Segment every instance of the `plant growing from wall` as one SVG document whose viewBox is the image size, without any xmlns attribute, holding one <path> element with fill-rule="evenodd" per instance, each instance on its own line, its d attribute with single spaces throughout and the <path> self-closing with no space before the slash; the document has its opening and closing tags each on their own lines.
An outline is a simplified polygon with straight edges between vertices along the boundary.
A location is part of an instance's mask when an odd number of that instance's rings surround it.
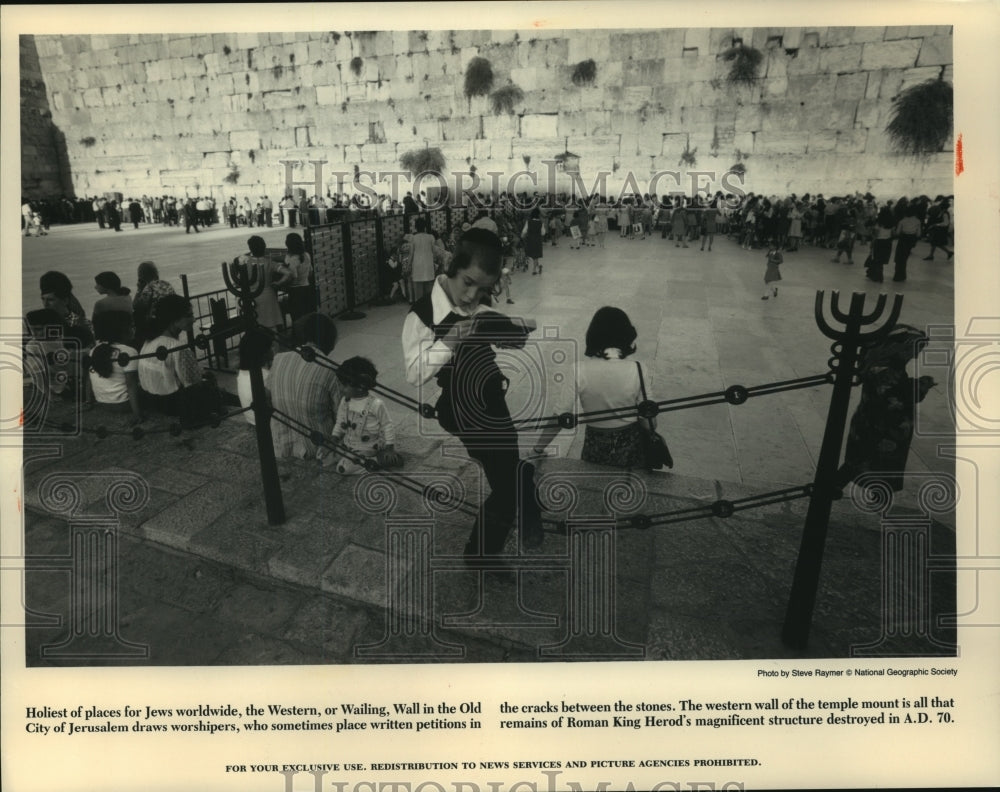
<svg viewBox="0 0 1000 792">
<path fill-rule="evenodd" d="M 739 44 L 724 51 L 721 56 L 723 60 L 731 64 L 725 80 L 730 84 L 740 86 L 752 86 L 758 78 L 758 70 L 764 55 L 757 49 Z"/>
<path fill-rule="evenodd" d="M 90 148 L 96 144 L 96 138 L 92 137 L 93 136 L 88 136 L 83 138 L 79 141 L 82 146 Z"/>
<path fill-rule="evenodd" d="M 744 163 L 740 162 L 737 162 L 729 168 L 729 172 L 744 175 L 747 169 Z"/>
<path fill-rule="evenodd" d="M 526 155 L 522 155 L 522 159 L 526 168 L 529 167 L 531 161 L 531 157 L 532 156 L 524 154 Z"/>
<path fill-rule="evenodd" d="M 910 87 L 894 98 L 892 116 L 885 129 L 894 148 L 901 153 L 917 157 L 940 152 L 952 133 L 953 85 L 939 78 Z"/>
<path fill-rule="evenodd" d="M 422 173 L 442 173 L 446 165 L 445 158 L 440 149 L 435 147 L 428 147 L 405 152 L 400 158 L 400 165 L 415 176 Z"/>
<path fill-rule="evenodd" d="M 690 139 L 688 135 L 684 149 L 681 155 L 678 165 L 685 165 L 689 167 L 692 167 L 696 165 L 696 158 L 697 146 L 693 149 L 690 148 Z"/>
<path fill-rule="evenodd" d="M 515 106 L 523 102 L 524 97 L 524 93 L 522 89 L 514 83 L 510 84 L 500 88 L 493 92 L 490 96 L 492 108 L 494 115 L 506 114 L 510 115 L 514 114 Z"/>
<path fill-rule="evenodd" d="M 597 68 L 594 59 L 586 59 L 576 64 L 571 77 L 573 84 L 577 86 L 588 86 L 593 84 L 596 78 Z"/>
<path fill-rule="evenodd" d="M 356 77 L 360 77 L 363 67 L 363 59 L 359 56 L 355 56 L 350 62 L 350 68 Z"/>
<path fill-rule="evenodd" d="M 492 89 L 494 78 L 491 62 L 486 59 L 478 56 L 471 59 L 466 70 L 464 85 L 464 92 L 467 98 L 488 95 Z"/>
<path fill-rule="evenodd" d="M 238 183 L 240 176 L 240 172 L 237 166 L 231 166 L 230 172 L 223 178 L 223 182 L 229 184 L 234 185 Z"/>
</svg>

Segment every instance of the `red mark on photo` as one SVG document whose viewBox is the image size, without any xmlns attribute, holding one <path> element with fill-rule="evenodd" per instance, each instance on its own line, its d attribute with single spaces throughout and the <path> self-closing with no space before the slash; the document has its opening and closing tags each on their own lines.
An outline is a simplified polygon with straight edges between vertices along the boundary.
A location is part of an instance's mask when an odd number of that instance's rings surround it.
<svg viewBox="0 0 1000 792">
<path fill-rule="evenodd" d="M 955 172 L 956 176 L 960 176 L 964 171 L 963 144 L 962 134 L 959 134 L 955 146 Z"/>
</svg>

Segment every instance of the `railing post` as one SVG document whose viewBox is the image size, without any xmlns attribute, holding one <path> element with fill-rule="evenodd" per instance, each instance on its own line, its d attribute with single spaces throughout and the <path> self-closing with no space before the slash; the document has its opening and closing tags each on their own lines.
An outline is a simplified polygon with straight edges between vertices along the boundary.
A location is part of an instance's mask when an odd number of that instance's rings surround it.
<svg viewBox="0 0 1000 792">
<path fill-rule="evenodd" d="M 808 640 L 835 486 L 852 387 L 857 370 L 859 346 L 889 333 L 898 319 L 902 304 L 902 295 L 896 295 L 888 320 L 876 330 L 862 334 L 862 327 L 872 324 L 882 317 L 887 297 L 881 294 L 875 308 L 869 315 L 864 313 L 865 293 L 853 293 L 848 314 L 841 312 L 838 292 L 832 292 L 831 311 L 835 319 L 843 324 L 843 330 L 834 330 L 823 317 L 823 291 L 818 291 L 814 309 L 817 323 L 824 335 L 835 341 L 831 348 L 834 353 L 829 362 L 834 374 L 833 389 L 828 416 L 788 602 L 782 634 L 783 641 L 793 649 L 804 650 Z"/>
<path fill-rule="evenodd" d="M 251 389 L 255 419 L 255 429 L 268 521 L 270 525 L 280 525 L 286 520 L 270 425 L 271 411 L 260 365 L 255 365 L 250 369 Z M 256 332 L 258 328 L 254 298 L 262 293 L 264 286 L 264 273 L 254 273 L 255 287 L 252 287 L 247 264 L 234 262 L 232 274 L 228 264 L 223 263 L 223 276 L 229 290 L 238 295 L 240 308 L 246 322 L 245 332 Z M 238 284 L 234 282 L 233 275 L 238 279 Z"/>
</svg>

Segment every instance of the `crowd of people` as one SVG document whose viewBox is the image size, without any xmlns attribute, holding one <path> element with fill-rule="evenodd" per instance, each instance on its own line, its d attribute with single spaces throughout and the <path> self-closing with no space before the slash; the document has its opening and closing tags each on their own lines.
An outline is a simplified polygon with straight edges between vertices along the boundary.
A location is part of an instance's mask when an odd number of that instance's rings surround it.
<svg viewBox="0 0 1000 792">
<path fill-rule="evenodd" d="M 604 248 L 610 230 L 629 240 L 662 239 L 711 253 L 717 233 L 725 235 L 743 250 L 765 250 L 765 299 L 776 299 L 784 256 L 810 246 L 833 252 L 833 261 L 852 265 L 857 245 L 867 245 L 867 277 L 879 283 L 891 257 L 895 261 L 893 280 L 906 280 L 908 260 L 918 239 L 929 241 L 931 261 L 938 249 L 952 259 L 954 224 L 949 196 L 905 198 L 880 204 L 871 196 L 730 196 L 719 194 L 698 198 L 633 196 L 611 203 L 601 198 L 539 202 L 504 195 L 485 199 L 474 219 L 456 226 L 450 240 L 436 233 L 418 201 L 401 206 L 409 229 L 386 263 L 393 274 L 392 295 L 410 303 L 401 331 L 406 380 L 420 389 L 433 380 L 440 389 L 435 418 L 482 468 L 490 489 L 464 550 L 472 563 L 494 563 L 515 526 L 526 547 L 541 543 L 541 518 L 534 492 L 534 462 L 522 457 L 506 400 L 507 381 L 496 362 L 497 337 L 514 347 L 535 328 L 494 310 L 494 301 L 511 299 L 511 273 L 517 271 L 542 277 L 545 248 L 553 246 Z M 377 394 L 378 362 L 356 356 L 335 367 L 319 365 L 294 349 L 310 346 L 317 356 L 331 357 L 337 342 L 336 322 L 317 310 L 310 279 L 312 265 L 300 234 L 288 234 L 284 256 L 274 258 L 259 235 L 248 238 L 248 252 L 235 262 L 246 266 L 263 290 L 256 299 L 257 327 L 242 334 L 236 396 L 253 424 L 251 371 L 261 369 L 270 407 L 299 426 L 271 419 L 277 456 L 306 459 L 345 475 L 402 464 L 391 412 Z M 153 261 L 139 264 L 134 294 L 113 271 L 96 274 L 93 287 L 101 295 L 88 319 L 64 274 L 49 271 L 40 278 L 41 308 L 27 313 L 30 336 L 25 343 L 25 371 L 40 375 L 51 394 L 72 399 L 76 393 L 105 408 L 129 411 L 135 424 L 149 411 L 174 416 L 191 425 L 226 408 L 213 374 L 201 368 L 188 337 L 195 316 L 190 303 L 159 277 Z M 636 406 L 653 397 L 640 364 L 634 361 L 638 335 L 624 309 L 603 305 L 591 320 L 573 397 L 563 410 L 607 411 L 609 415 L 586 426 L 582 458 L 591 463 L 630 469 L 648 467 L 650 439 L 656 432 L 655 420 L 638 416 Z M 560 429 L 543 430 L 531 454 L 542 456 Z M 239 207 L 235 200 L 223 203 L 222 215 L 230 224 Z M 83 383 L 72 382 L 74 369 L 86 372 Z M 865 461 L 854 459 L 851 470 L 867 469 Z M 910 347 L 895 356 L 905 365 Z"/>
<path fill-rule="evenodd" d="M 190 425 L 219 410 L 224 400 L 216 385 L 212 371 L 202 371 L 188 337 L 195 317 L 191 303 L 160 277 L 154 261 L 143 261 L 137 266 L 135 291 L 123 285 L 118 273 L 107 271 L 94 275 L 94 289 L 99 296 L 88 318 L 67 275 L 57 271 L 44 272 L 39 281 L 41 307 L 26 313 L 28 333 L 24 346 L 26 385 L 58 397 L 83 398 L 86 404 L 131 411 L 133 422 L 140 423 L 147 411 L 177 416 Z M 261 236 L 252 236 L 248 241 L 249 252 L 237 260 L 248 266 L 264 284 L 257 302 L 259 324 L 275 332 L 286 330 L 286 316 L 292 322 L 314 310 L 311 260 L 300 235 L 292 232 L 286 238 L 287 249 L 271 256 Z M 161 347 L 168 351 L 164 358 L 156 354 Z"/>
</svg>

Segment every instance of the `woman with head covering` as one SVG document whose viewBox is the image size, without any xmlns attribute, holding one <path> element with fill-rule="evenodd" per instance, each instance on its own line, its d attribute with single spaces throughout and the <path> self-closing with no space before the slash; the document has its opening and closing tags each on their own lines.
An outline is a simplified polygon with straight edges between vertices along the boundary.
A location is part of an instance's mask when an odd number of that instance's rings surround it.
<svg viewBox="0 0 1000 792">
<path fill-rule="evenodd" d="M 147 336 L 147 330 L 154 305 L 163 297 L 176 294 L 174 290 L 169 283 L 159 279 L 158 271 L 153 261 L 144 261 L 138 265 L 136 294 L 132 306 L 137 340 L 145 340 Z"/>
<path fill-rule="evenodd" d="M 906 365 L 916 357 L 928 342 L 926 334 L 909 325 L 899 324 L 888 334 L 861 350 L 861 400 L 851 420 L 843 465 L 837 472 L 836 485 L 841 488 L 865 472 L 875 472 L 895 491 L 901 490 L 913 428 L 916 404 L 923 400 L 929 390 L 935 383 L 931 376 L 911 377 L 906 372 Z"/>
<path fill-rule="evenodd" d="M 84 349 L 93 344 L 93 329 L 82 307 L 72 291 L 72 286 L 67 276 L 58 271 L 48 271 L 40 277 L 41 300 L 44 308 L 52 310 L 58 314 L 65 329 L 65 334 L 76 338 Z"/>
<path fill-rule="evenodd" d="M 40 276 L 39 282 L 40 292 L 44 303 L 46 294 L 54 294 L 65 301 L 69 311 L 82 317 L 86 316 L 82 306 L 72 291 L 73 287 L 68 277 L 60 271 L 49 271 Z"/>
</svg>

